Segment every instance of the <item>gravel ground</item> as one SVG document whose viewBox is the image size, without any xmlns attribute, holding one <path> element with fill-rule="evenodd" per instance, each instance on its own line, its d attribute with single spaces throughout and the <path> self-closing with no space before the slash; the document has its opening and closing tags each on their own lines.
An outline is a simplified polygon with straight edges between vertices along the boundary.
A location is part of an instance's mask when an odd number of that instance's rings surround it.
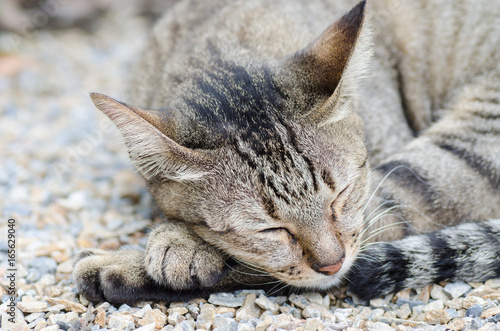
<svg viewBox="0 0 500 331">
<path fill-rule="evenodd" d="M 0 32 L 0 197 L 0 214 L 0 265 L 1 328 L 20 330 L 156 330 L 345 330 L 498 330 L 497 323 L 500 319 L 500 280 L 492 280 L 485 283 L 460 283 L 433 285 L 420 289 L 405 291 L 361 305 L 340 292 L 335 295 L 314 293 L 277 298 L 260 291 L 244 291 L 212 295 L 208 300 L 200 299 L 177 303 L 145 302 L 132 306 L 114 306 L 106 302 L 93 304 L 77 294 L 71 279 L 72 258 L 80 248 L 95 247 L 110 249 L 121 247 L 136 248 L 145 246 L 150 218 L 150 199 L 139 176 L 134 172 L 117 131 L 106 118 L 93 107 L 87 92 L 97 91 L 119 98 L 124 97 L 130 67 L 144 43 L 150 22 L 119 5 L 94 24 L 91 32 L 74 28 L 56 31 L 42 30 L 19 37 L 7 32 Z M 11 274 L 7 252 L 9 226 L 15 233 L 16 315 L 14 324 L 9 323 Z"/>
</svg>

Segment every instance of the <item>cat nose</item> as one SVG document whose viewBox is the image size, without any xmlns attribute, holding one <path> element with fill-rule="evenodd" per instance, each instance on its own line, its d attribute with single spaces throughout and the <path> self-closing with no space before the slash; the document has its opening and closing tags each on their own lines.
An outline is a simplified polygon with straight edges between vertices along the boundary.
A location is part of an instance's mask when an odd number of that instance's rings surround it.
<svg viewBox="0 0 500 331">
<path fill-rule="evenodd" d="M 318 269 L 317 271 L 321 273 L 329 276 L 334 274 L 338 272 L 341 268 L 343 264 L 344 260 L 344 258 L 342 258 L 341 261 L 335 264 L 326 266 L 323 267 Z"/>
</svg>

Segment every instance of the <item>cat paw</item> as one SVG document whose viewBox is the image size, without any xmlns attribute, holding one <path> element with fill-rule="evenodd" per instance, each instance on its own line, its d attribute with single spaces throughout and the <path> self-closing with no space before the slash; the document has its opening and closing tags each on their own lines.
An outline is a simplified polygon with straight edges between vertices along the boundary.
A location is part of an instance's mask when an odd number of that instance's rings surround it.
<svg viewBox="0 0 500 331">
<path fill-rule="evenodd" d="M 96 302 L 107 301 L 115 303 L 132 302 L 139 301 L 149 296 L 148 292 L 151 288 L 156 286 L 152 280 L 148 277 L 143 265 L 143 259 L 144 253 L 140 251 L 106 251 L 95 249 L 82 250 L 77 256 L 73 273 L 73 278 L 79 293 L 83 294 L 88 300 Z"/>
<path fill-rule="evenodd" d="M 151 233 L 147 247 L 144 262 L 148 275 L 161 285 L 168 287 L 174 290 L 184 290 L 196 288 L 206 288 L 211 286 L 223 278 L 227 271 L 223 254 L 212 246 L 205 243 L 182 224 L 173 224 L 167 223 L 158 227 Z"/>
</svg>

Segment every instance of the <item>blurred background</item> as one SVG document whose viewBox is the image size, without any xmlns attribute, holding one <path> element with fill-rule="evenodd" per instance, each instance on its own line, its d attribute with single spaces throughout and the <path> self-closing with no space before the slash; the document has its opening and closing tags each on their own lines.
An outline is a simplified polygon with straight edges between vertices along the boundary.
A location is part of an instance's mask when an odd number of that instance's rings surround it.
<svg viewBox="0 0 500 331">
<path fill-rule="evenodd" d="M 150 28 L 156 19 L 176 1 L 166 0 L 48 0 L 44 1 L 22 0 L 0 0 L 0 283 L 0 298 L 6 303 L 7 243 L 7 219 L 15 219 L 16 235 L 17 291 L 20 298 L 47 295 L 78 302 L 78 298 L 70 279 L 72 264 L 71 258 L 82 248 L 90 247 L 111 248 L 139 248 L 144 245 L 146 233 L 151 220 L 150 198 L 140 177 L 131 166 L 121 138 L 111 122 L 94 107 L 88 96 L 91 91 L 104 93 L 118 99 L 126 99 L 129 80 L 136 62 L 145 46 Z"/>
</svg>

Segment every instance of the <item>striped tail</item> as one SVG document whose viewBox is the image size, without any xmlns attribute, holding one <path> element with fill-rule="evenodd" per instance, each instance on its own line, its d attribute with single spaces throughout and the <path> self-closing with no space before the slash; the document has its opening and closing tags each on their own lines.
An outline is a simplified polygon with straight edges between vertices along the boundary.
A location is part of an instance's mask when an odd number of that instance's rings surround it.
<svg viewBox="0 0 500 331">
<path fill-rule="evenodd" d="M 462 280 L 479 282 L 500 276 L 500 219 L 479 223 L 466 223 L 456 226 L 425 234 L 412 236 L 393 242 L 377 243 L 368 246 L 360 255 L 353 266 L 348 277 L 349 283 L 349 292 L 361 299 L 367 300 L 410 288 L 418 288 L 433 282 Z"/>
</svg>

